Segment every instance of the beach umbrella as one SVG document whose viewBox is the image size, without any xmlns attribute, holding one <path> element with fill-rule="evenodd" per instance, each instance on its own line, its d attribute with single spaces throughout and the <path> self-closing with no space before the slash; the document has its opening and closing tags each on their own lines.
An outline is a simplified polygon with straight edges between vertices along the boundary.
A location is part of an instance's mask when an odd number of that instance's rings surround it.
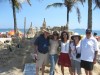
<svg viewBox="0 0 100 75">
<path fill-rule="evenodd" d="M 16 34 L 14 32 L 14 30 L 10 30 L 8 33 L 8 35 L 12 36 L 12 35 Z M 17 30 L 17 33 L 20 35 L 24 34 L 19 30 Z"/>
<path fill-rule="evenodd" d="M 14 30 L 10 30 L 8 33 L 8 35 L 12 36 L 13 34 L 14 36 Z"/>
</svg>

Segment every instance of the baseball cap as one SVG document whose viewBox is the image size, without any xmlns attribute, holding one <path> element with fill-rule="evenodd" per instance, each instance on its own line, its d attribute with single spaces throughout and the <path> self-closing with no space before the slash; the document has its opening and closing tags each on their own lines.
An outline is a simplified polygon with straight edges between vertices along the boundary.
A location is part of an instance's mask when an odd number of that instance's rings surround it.
<svg viewBox="0 0 100 75">
<path fill-rule="evenodd" d="M 86 33 L 89 33 L 87 32 L 91 33 L 93 31 L 90 29 L 86 29 Z"/>
</svg>

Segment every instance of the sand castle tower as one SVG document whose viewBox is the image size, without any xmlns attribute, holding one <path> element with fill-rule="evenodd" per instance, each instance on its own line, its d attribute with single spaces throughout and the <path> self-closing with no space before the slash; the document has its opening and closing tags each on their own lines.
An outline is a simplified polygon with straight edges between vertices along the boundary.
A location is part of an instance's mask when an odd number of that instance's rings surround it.
<svg viewBox="0 0 100 75">
<path fill-rule="evenodd" d="M 29 29 L 28 28 L 27 34 L 27 38 L 33 38 L 35 35 L 35 31 L 33 27 L 32 26 L 32 21 Z"/>
<path fill-rule="evenodd" d="M 42 25 L 41 30 L 42 31 L 44 29 L 46 29 L 46 24 L 45 17 Z"/>
</svg>

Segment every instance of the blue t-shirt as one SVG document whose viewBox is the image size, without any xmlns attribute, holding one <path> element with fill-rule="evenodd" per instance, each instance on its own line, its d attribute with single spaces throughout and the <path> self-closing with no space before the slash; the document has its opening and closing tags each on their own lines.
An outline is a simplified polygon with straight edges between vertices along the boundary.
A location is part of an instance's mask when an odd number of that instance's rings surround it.
<svg viewBox="0 0 100 75">
<path fill-rule="evenodd" d="M 34 44 L 38 46 L 38 50 L 39 52 L 44 54 L 47 53 L 48 53 L 49 49 L 49 39 L 47 37 L 47 39 L 43 36 L 45 35 L 41 35 L 36 39 Z"/>
</svg>

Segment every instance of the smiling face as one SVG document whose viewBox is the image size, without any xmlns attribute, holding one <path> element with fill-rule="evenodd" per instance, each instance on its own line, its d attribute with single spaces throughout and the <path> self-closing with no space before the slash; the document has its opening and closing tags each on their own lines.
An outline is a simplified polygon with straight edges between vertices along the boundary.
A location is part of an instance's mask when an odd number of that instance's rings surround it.
<svg viewBox="0 0 100 75">
<path fill-rule="evenodd" d="M 65 43 L 68 39 L 68 37 L 67 33 L 63 33 L 63 40 Z"/>
<path fill-rule="evenodd" d="M 88 40 L 90 38 L 92 34 L 92 30 L 90 29 L 86 29 L 86 36 Z"/>
<path fill-rule="evenodd" d="M 56 40 L 58 39 L 58 35 L 57 34 L 53 34 L 53 39 Z"/>
<path fill-rule="evenodd" d="M 78 43 L 80 41 L 79 36 L 74 36 L 74 38 L 73 38 L 76 43 Z"/>
<path fill-rule="evenodd" d="M 86 32 L 86 37 L 89 39 L 91 36 L 91 32 Z"/>
<path fill-rule="evenodd" d="M 49 33 L 45 31 L 44 33 L 44 37 L 47 38 L 49 35 Z"/>
<path fill-rule="evenodd" d="M 67 35 L 66 33 L 63 33 L 63 36 L 64 38 L 68 36 Z"/>
<path fill-rule="evenodd" d="M 69 39 L 69 35 L 68 32 L 64 31 L 61 33 L 61 41 L 64 42 L 68 40 Z"/>
</svg>

